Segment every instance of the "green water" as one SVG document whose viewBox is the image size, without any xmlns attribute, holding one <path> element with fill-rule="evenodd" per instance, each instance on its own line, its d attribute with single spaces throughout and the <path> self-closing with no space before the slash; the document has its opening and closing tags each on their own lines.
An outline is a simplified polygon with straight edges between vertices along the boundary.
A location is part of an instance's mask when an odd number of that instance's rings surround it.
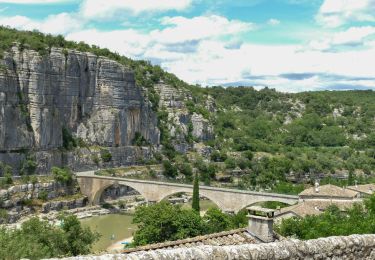
<svg viewBox="0 0 375 260">
<path fill-rule="evenodd" d="M 132 223 L 133 215 L 129 214 L 108 214 L 110 215 L 97 216 L 90 218 L 86 219 L 82 219 L 81 222 L 84 226 L 88 226 L 92 230 L 94 230 L 101 234 L 99 241 L 94 244 L 93 248 L 93 252 L 105 251 L 108 247 L 117 241 L 127 238 L 132 236 L 134 231 L 136 230 L 136 225 Z M 211 207 L 217 207 L 214 203 L 209 200 L 201 200 L 200 203 L 201 211 L 204 212 Z M 191 208 L 191 202 L 182 205 L 183 208 Z M 111 236 L 114 235 L 114 237 Z"/>
<path fill-rule="evenodd" d="M 96 244 L 94 244 L 93 249 L 94 252 L 102 251 L 106 250 L 109 246 L 119 240 L 132 236 L 136 228 L 136 225 L 132 223 L 133 216 L 126 214 L 111 214 L 102 216 L 97 216 L 90 218 L 81 220 L 81 223 L 85 226 L 87 226 L 101 234 L 101 236 Z M 112 234 L 114 236 L 112 239 Z"/>
</svg>

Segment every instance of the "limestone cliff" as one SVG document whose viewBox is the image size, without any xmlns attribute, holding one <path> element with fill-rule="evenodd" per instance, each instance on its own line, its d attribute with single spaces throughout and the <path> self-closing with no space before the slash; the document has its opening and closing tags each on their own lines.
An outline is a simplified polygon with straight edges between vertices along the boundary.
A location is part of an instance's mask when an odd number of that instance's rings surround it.
<svg viewBox="0 0 375 260">
<path fill-rule="evenodd" d="M 192 142 L 188 142 L 189 135 L 197 141 L 197 142 L 206 141 L 213 138 L 214 132 L 211 122 L 200 113 L 195 112 L 191 113 L 187 106 L 187 101 L 194 105 L 192 94 L 185 89 L 178 89 L 162 82 L 156 85 L 155 88 L 160 97 L 159 106 L 159 110 L 167 111 L 168 117 L 166 123 L 176 149 L 181 152 L 185 152 L 191 148 L 192 148 Z M 207 99 L 205 110 L 208 112 L 214 112 L 214 108 L 210 98 Z"/>
<path fill-rule="evenodd" d="M 140 86 L 136 86 L 133 71 L 114 61 L 88 53 L 52 48 L 48 55 L 42 56 L 31 50 L 23 50 L 15 45 L 10 52 L 5 53 L 4 58 L 0 62 L 0 161 L 16 166 L 25 158 L 25 151 L 32 150 L 41 164 L 45 164 L 47 169 L 52 164 L 72 163 L 73 165 L 81 160 L 76 158 L 77 154 L 73 155 L 59 150 L 63 145 L 63 129 L 74 137 L 79 138 L 89 146 L 110 147 L 111 152 L 116 153 L 116 146 L 120 149 L 119 154 L 113 158 L 120 157 L 123 161 L 124 147 L 132 146 L 132 142 L 136 133 L 140 133 L 149 143 L 155 146 L 159 144 L 159 131 L 157 127 L 157 118 Z M 133 153 L 127 148 L 127 153 L 130 157 Z M 138 154 L 145 155 L 141 150 Z"/>
</svg>

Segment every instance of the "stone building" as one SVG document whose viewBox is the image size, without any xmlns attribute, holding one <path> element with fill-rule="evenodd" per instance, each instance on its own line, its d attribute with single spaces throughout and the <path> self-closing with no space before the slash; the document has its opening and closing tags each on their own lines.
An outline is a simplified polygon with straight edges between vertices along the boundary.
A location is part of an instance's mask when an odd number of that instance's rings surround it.
<svg viewBox="0 0 375 260">
<path fill-rule="evenodd" d="M 303 191 L 299 195 L 299 202 L 294 205 L 279 209 L 276 212 L 276 221 L 280 221 L 282 219 L 292 217 L 304 217 L 308 215 L 318 215 L 324 212 L 329 206 L 334 205 L 338 206 L 340 210 L 344 211 L 349 208 L 355 203 L 362 203 L 361 195 L 361 191 L 352 189 L 350 187 L 344 188 L 329 184 L 320 186 L 317 182 L 314 187 L 309 188 Z M 364 187 L 363 190 L 367 190 Z"/>
<path fill-rule="evenodd" d="M 355 200 L 360 198 L 360 193 L 357 191 L 343 187 L 343 188 L 333 185 L 329 184 L 320 186 L 316 182 L 315 187 L 313 187 L 309 188 L 303 191 L 299 194 L 300 200 L 300 201 L 313 200 L 337 200 L 350 201 Z"/>
<path fill-rule="evenodd" d="M 361 197 L 367 197 L 372 195 L 375 191 L 375 184 L 363 184 L 365 185 L 360 185 L 348 186 L 348 189 L 352 190 L 356 192 L 359 192 Z"/>
</svg>

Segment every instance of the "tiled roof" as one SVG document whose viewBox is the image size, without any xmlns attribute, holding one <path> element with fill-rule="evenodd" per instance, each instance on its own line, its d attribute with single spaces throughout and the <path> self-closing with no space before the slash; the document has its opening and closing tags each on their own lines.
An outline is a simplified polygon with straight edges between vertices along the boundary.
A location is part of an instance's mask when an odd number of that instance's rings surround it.
<svg viewBox="0 0 375 260">
<path fill-rule="evenodd" d="M 361 202 L 359 201 L 353 201 L 347 200 L 349 201 L 337 200 L 339 201 L 331 200 L 307 200 L 294 205 L 288 207 L 282 208 L 278 211 L 276 211 L 276 217 L 283 215 L 289 212 L 293 213 L 301 217 L 303 217 L 307 215 L 317 215 L 322 213 L 328 206 L 332 205 L 336 205 L 342 210 L 352 207 L 354 202 Z"/>
<path fill-rule="evenodd" d="M 374 193 L 375 191 L 375 184 L 363 184 L 365 185 L 349 186 L 348 185 L 348 189 L 355 191 L 356 191 L 370 195 Z"/>
<path fill-rule="evenodd" d="M 192 247 L 206 245 L 219 246 L 236 245 L 245 244 L 258 243 L 258 240 L 249 233 L 246 228 L 234 229 L 236 230 L 227 231 L 206 235 L 174 241 L 170 241 L 162 243 L 153 244 L 124 250 L 123 253 L 129 253 L 137 251 L 144 251 L 162 249 L 182 248 L 187 247 Z"/>
<path fill-rule="evenodd" d="M 334 198 L 332 197 L 349 198 L 353 198 L 357 196 L 359 192 L 351 190 L 347 188 L 342 188 L 334 185 L 328 184 L 326 185 L 319 186 L 319 190 L 320 191 L 316 192 L 315 187 L 312 187 L 303 191 L 298 195 L 301 196 L 308 196 L 325 197 L 329 197 Z"/>
</svg>

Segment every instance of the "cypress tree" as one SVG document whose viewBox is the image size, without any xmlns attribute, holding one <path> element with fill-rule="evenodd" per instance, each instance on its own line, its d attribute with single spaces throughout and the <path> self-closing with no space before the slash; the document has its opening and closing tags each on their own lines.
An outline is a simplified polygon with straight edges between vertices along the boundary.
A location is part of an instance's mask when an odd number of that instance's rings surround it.
<svg viewBox="0 0 375 260">
<path fill-rule="evenodd" d="M 352 170 L 349 171 L 348 181 L 348 185 L 354 185 L 355 179 L 355 178 L 354 174 Z"/>
<path fill-rule="evenodd" d="M 200 207 L 199 202 L 200 204 L 199 197 L 199 179 L 197 175 L 197 173 L 194 178 L 193 192 L 192 205 L 192 209 L 199 213 L 200 211 Z"/>
</svg>

